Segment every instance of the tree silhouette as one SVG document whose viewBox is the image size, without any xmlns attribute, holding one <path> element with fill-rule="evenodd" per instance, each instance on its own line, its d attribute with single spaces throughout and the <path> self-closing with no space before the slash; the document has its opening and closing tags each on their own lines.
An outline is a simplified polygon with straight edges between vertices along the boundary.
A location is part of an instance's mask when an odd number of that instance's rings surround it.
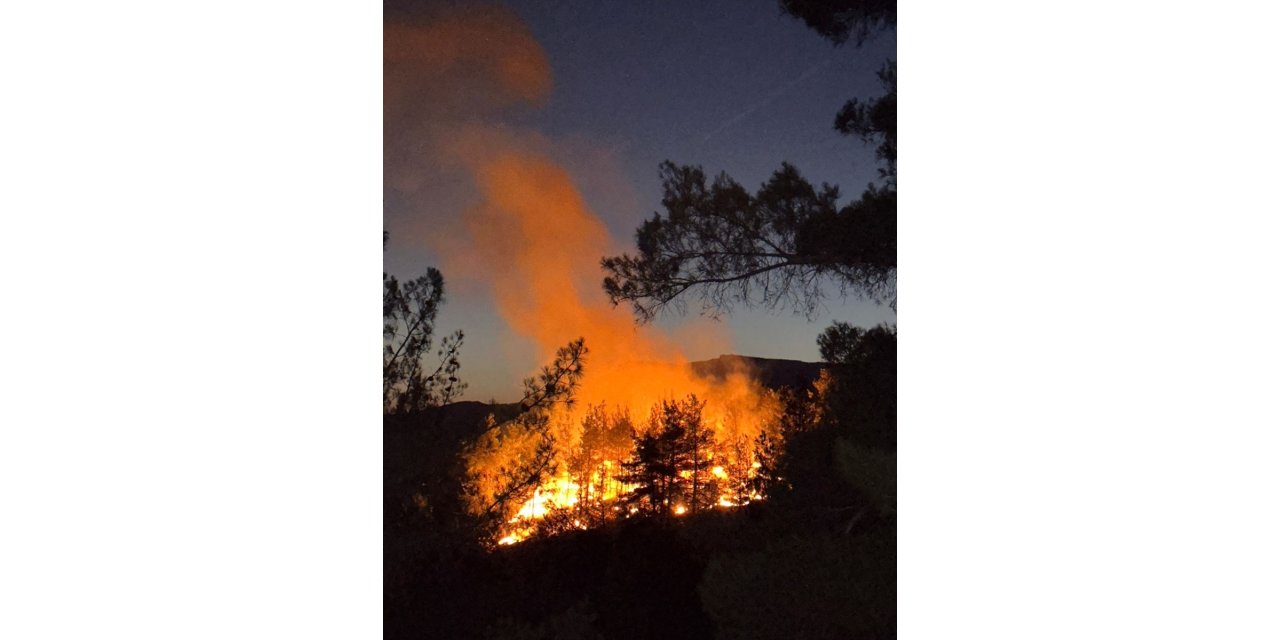
<svg viewBox="0 0 1280 640">
<path fill-rule="evenodd" d="M 684 313 L 686 291 L 698 296 L 702 312 L 712 316 L 731 311 L 735 305 L 775 307 L 787 305 L 811 318 L 824 298 L 826 283 L 834 283 L 841 296 L 853 294 L 896 307 L 896 65 L 888 61 L 878 74 L 887 94 L 870 101 L 849 100 L 836 115 L 835 130 L 876 144 L 882 184 L 869 184 L 858 199 L 840 206 L 838 188 L 826 184 L 816 187 L 802 177 L 795 167 L 785 162 L 754 195 L 722 172 L 709 184 L 702 167 L 665 162 L 660 166 L 665 214 L 656 213 L 636 231 L 636 253 L 602 258 L 603 287 L 613 304 L 629 303 L 639 322 L 647 322 L 668 308 Z M 896 24 L 896 2 L 889 0 L 827 2 L 783 0 L 779 6 L 839 46 L 853 36 L 859 46 L 871 32 Z"/>
<path fill-rule="evenodd" d="M 671 485 L 677 480 L 677 470 L 672 460 L 676 448 L 674 432 L 638 434 L 635 439 L 633 456 L 622 464 L 622 482 L 636 486 L 622 498 L 622 503 L 628 507 L 651 516 L 665 516 L 670 502 Z"/>
<path fill-rule="evenodd" d="M 896 0 L 780 0 L 779 5 L 783 12 L 803 21 L 808 26 L 838 47 L 844 44 L 853 36 L 855 46 L 860 46 L 871 33 L 896 26 Z M 896 179 L 896 63 L 891 60 L 885 63 L 877 75 L 886 91 L 884 95 L 870 101 L 851 99 L 838 112 L 835 121 L 835 129 L 843 134 L 856 136 L 866 143 L 878 141 L 877 157 L 888 165 L 880 170 L 881 176 L 893 183 Z"/>
<path fill-rule="evenodd" d="M 522 412 L 530 412 L 540 409 L 545 409 L 558 402 L 571 406 L 574 401 L 573 394 L 581 380 L 588 350 L 582 337 L 558 349 L 553 363 L 542 368 L 537 376 L 525 379 L 523 383 L 525 391 L 519 406 Z"/>
<path fill-rule="evenodd" d="M 861 445 L 890 452 L 896 448 L 896 331 L 884 324 L 867 330 L 837 321 L 818 337 L 819 349 L 830 373 L 830 383 L 823 395 L 825 413 L 838 432 Z"/>
<path fill-rule="evenodd" d="M 681 401 L 665 400 L 653 407 L 646 432 L 636 436 L 634 454 L 623 466 L 622 481 L 637 487 L 624 497 L 624 504 L 634 506 L 648 514 L 667 518 L 676 509 L 681 508 L 693 512 L 712 506 L 718 501 L 718 483 L 712 471 L 714 464 L 713 454 L 715 447 L 714 432 L 703 424 L 701 414 L 705 404 L 691 394 Z"/>
<path fill-rule="evenodd" d="M 456 376 L 460 366 L 458 358 L 463 340 L 463 332 L 459 330 L 441 340 L 437 351 L 438 365 L 431 369 L 424 365 L 424 358 L 432 350 L 436 315 L 444 300 L 443 275 L 436 268 L 428 268 L 426 274 L 408 282 L 400 283 L 397 278 L 384 272 L 384 388 L 383 401 L 384 413 L 393 414 L 417 411 L 446 404 L 461 394 L 467 386 Z M 389 236 L 384 231 L 384 249 Z"/>
<path fill-rule="evenodd" d="M 688 507 L 693 513 L 716 505 L 719 494 L 718 481 L 711 470 L 715 465 L 714 455 L 716 444 L 714 431 L 702 422 L 702 411 L 705 406 L 705 401 L 701 402 L 692 393 L 684 401 L 664 407 L 664 421 L 678 421 L 682 423 L 684 439 L 680 442 L 688 456 L 688 476 L 689 492 Z"/>
<path fill-rule="evenodd" d="M 656 214 L 636 231 L 638 253 L 603 258 L 604 288 L 612 303 L 629 302 L 639 321 L 649 321 L 670 304 L 684 311 L 683 294 L 691 290 L 700 295 L 703 312 L 714 314 L 731 310 L 736 303 L 774 307 L 790 302 L 796 310 L 812 315 L 824 295 L 823 286 L 830 276 L 843 292 L 860 292 L 880 301 L 892 301 L 896 282 L 896 190 L 870 185 L 860 200 L 838 207 L 839 189 L 825 184 L 818 189 L 802 178 L 795 167 L 786 163 L 753 195 L 722 172 L 710 185 L 702 168 L 664 162 L 660 171 L 666 216 Z"/>
<path fill-rule="evenodd" d="M 542 368 L 538 375 L 525 380 L 525 395 L 519 405 L 520 413 L 511 420 L 497 425 L 490 415 L 486 430 L 461 454 L 467 466 L 462 498 L 475 519 L 480 539 L 492 543 L 499 526 L 511 520 L 520 508 L 555 471 L 558 465 L 556 441 L 550 429 L 550 413 L 555 405 L 573 403 L 573 395 L 581 380 L 588 351 L 583 339 L 579 338 L 558 350 L 552 363 Z"/>
<path fill-rule="evenodd" d="M 879 170 L 881 177 L 896 188 L 896 124 L 896 63 L 891 61 L 885 63 L 877 74 L 886 93 L 874 100 L 862 101 L 856 98 L 849 100 L 836 115 L 835 129 L 846 135 L 858 136 L 864 143 L 880 142 L 876 148 L 877 157 L 887 165 Z"/>
<path fill-rule="evenodd" d="M 783 439 L 775 442 L 764 440 L 757 443 L 757 457 L 763 462 L 755 478 L 771 497 L 785 498 L 810 518 L 836 518 L 840 523 L 828 523 L 846 534 L 869 515 L 884 516 L 891 521 L 896 499 L 896 330 L 884 324 L 867 330 L 837 321 L 818 338 L 819 348 L 826 365 L 812 393 L 792 396 L 783 411 Z"/>
<path fill-rule="evenodd" d="M 881 29 L 896 26 L 896 0 L 780 0 L 779 4 L 782 11 L 802 20 L 812 29 L 837 45 L 844 44 L 852 35 L 856 45 L 861 45 L 869 35 Z"/>
</svg>

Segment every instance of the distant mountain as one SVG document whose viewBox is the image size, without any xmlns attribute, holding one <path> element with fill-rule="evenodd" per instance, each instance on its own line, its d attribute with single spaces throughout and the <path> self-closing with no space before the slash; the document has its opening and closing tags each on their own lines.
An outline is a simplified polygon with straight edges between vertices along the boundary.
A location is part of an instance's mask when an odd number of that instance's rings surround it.
<svg viewBox="0 0 1280 640">
<path fill-rule="evenodd" d="M 515 417 L 519 411 L 519 403 L 489 403 L 474 401 L 460 401 L 445 406 L 437 411 L 443 412 L 440 418 L 441 428 L 457 437 L 468 439 L 479 433 L 486 417 L 492 412 L 495 416 L 495 420 L 500 423 Z"/>
<path fill-rule="evenodd" d="M 722 379 L 732 372 L 744 370 L 751 373 L 763 386 L 774 390 L 784 387 L 802 388 L 813 384 L 818 378 L 822 368 L 822 363 L 814 363 L 795 360 L 776 359 L 734 355 L 720 355 L 712 360 L 699 361 L 691 363 L 694 372 L 701 377 L 716 379 Z"/>
</svg>

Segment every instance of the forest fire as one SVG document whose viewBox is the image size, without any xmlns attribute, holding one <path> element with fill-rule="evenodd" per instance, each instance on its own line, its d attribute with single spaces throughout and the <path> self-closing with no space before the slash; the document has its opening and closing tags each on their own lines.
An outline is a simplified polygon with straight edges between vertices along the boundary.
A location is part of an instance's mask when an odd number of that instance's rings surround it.
<svg viewBox="0 0 1280 640">
<path fill-rule="evenodd" d="M 587 528 L 615 518 L 736 507 L 760 496 L 752 487 L 761 463 L 756 452 L 763 439 L 777 438 L 778 398 L 743 368 L 712 377 L 697 376 L 676 342 L 650 326 L 636 327 L 628 313 L 611 307 L 599 287 L 598 259 L 610 250 L 611 240 L 602 222 L 587 209 L 565 171 L 537 153 L 498 147 L 491 155 L 476 150 L 493 149 L 494 136 L 484 135 L 487 144 L 470 145 L 464 157 L 484 200 L 466 213 L 467 241 L 446 252 L 451 270 L 486 283 L 494 292 L 500 313 L 516 332 L 533 340 L 546 358 L 579 335 L 590 351 L 584 373 L 572 392 L 573 402 L 556 404 L 505 424 L 491 424 L 466 455 L 468 504 L 474 514 L 502 522 L 494 539 L 508 545 L 540 532 Z M 703 340 L 723 340 L 719 335 L 706 335 Z M 665 455 L 667 460 L 644 460 Z"/>
<path fill-rule="evenodd" d="M 626 310 L 613 308 L 601 288 L 600 259 L 621 249 L 600 219 L 587 207 L 566 170 L 551 160 L 546 139 L 532 133 L 486 125 L 475 114 L 493 113 L 511 105 L 542 105 L 551 88 L 551 74 L 544 55 L 518 23 L 500 12 L 483 20 L 455 16 L 393 35 L 387 72 L 398 88 L 387 104 L 401 104 L 412 98 L 432 115 L 429 126 L 415 123 L 412 136 L 389 138 L 388 148 L 419 163 L 461 171 L 472 178 L 475 197 L 455 226 L 429 236 L 448 273 L 491 291 L 499 313 L 514 332 L 535 344 L 539 360 L 560 359 L 558 350 L 580 338 L 578 356 L 591 351 L 570 389 L 551 386 L 564 393 L 504 424 L 492 422 L 465 452 L 464 502 L 472 515 L 494 524 L 490 542 L 513 543 L 537 532 L 589 528 L 609 519 L 734 507 L 759 496 L 750 488 L 761 466 L 755 454 L 759 440 L 777 436 L 778 399 L 744 368 L 708 378 L 696 375 L 680 342 L 650 326 L 637 327 Z M 730 344 L 719 328 L 683 337 L 703 349 L 725 348 Z M 474 37 L 497 24 L 507 36 L 492 38 Z M 408 172 L 395 179 L 416 186 L 420 177 Z"/>
<path fill-rule="evenodd" d="M 634 427 L 628 411 L 607 412 L 603 402 L 583 411 L 567 410 L 561 415 L 562 425 L 578 425 L 578 429 L 558 429 L 566 444 L 548 458 L 547 468 L 554 468 L 500 529 L 499 545 L 512 545 L 538 533 L 551 534 L 574 529 L 585 529 L 620 518 L 669 514 L 677 517 L 700 510 L 739 507 L 762 497 L 758 487 L 762 440 L 776 436 L 776 399 L 769 391 L 760 389 L 754 413 L 717 405 L 725 417 L 703 423 L 712 405 L 690 396 L 683 401 L 662 401 L 652 408 L 650 418 L 644 425 Z M 484 450 L 488 454 L 469 458 L 473 481 L 486 477 L 485 468 L 503 457 L 522 455 L 518 445 Z M 495 425 L 496 432 L 511 427 Z"/>
<path fill-rule="evenodd" d="M 813 340 L 830 301 L 889 303 L 889 311 L 857 306 L 859 325 L 896 309 L 896 73 L 891 63 L 878 73 L 888 93 L 871 99 L 863 90 L 840 111 L 840 133 L 881 145 L 855 158 L 858 182 L 884 160 L 879 179 L 851 197 L 810 177 L 839 175 L 850 167 L 846 144 L 813 147 L 787 113 L 791 106 L 832 102 L 854 68 L 789 32 L 770 36 L 775 11 L 664 12 L 664 22 L 583 6 L 412 3 L 384 29 L 384 623 L 387 638 L 895 637 L 896 461 L 896 328 L 856 326 L 836 319 Z M 839 70 L 800 88 L 755 129 L 739 116 L 713 123 L 776 83 L 759 69 L 805 76 Z M 730 30 L 750 66 L 702 49 L 709 27 L 717 32 L 745 19 L 751 29 Z M 690 81 L 700 100 L 731 90 L 717 109 L 689 108 Z M 626 57 L 607 55 L 637 17 Z M 714 153 L 687 141 L 701 132 L 716 138 Z M 554 37 L 555 47 L 544 52 L 535 35 Z M 735 130 L 750 138 L 745 147 L 732 145 Z M 767 178 L 761 173 L 772 159 L 783 164 Z M 656 164 L 656 181 L 635 178 Z"/>
</svg>

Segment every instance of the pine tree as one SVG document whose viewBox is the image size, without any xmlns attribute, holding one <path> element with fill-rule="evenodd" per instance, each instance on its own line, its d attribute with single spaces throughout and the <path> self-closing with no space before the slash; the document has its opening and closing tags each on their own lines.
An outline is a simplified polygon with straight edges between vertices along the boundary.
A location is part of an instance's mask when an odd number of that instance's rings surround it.
<svg viewBox="0 0 1280 640">
<path fill-rule="evenodd" d="M 679 423 L 682 437 L 679 442 L 684 464 L 680 475 L 688 474 L 687 483 L 688 510 L 694 512 L 714 506 L 719 499 L 718 482 L 711 470 L 716 466 L 715 453 L 716 444 L 713 430 L 703 424 L 702 411 L 706 405 L 691 394 L 685 400 L 664 405 L 664 419 L 671 423 Z"/>
<path fill-rule="evenodd" d="M 612 513 L 611 507 L 608 503 L 618 492 L 619 463 L 625 459 L 631 451 L 633 431 L 629 415 L 621 410 L 609 414 L 604 403 L 590 407 L 583 418 L 579 444 L 574 448 L 568 460 L 569 473 L 578 487 L 577 516 L 587 522 L 599 523 L 609 518 Z"/>
<path fill-rule="evenodd" d="M 703 424 L 701 414 L 705 404 L 691 395 L 680 401 L 664 401 L 653 407 L 646 432 L 636 437 L 634 454 L 624 465 L 623 481 L 637 486 L 626 498 L 627 505 L 642 505 L 645 512 L 663 517 L 686 510 L 694 512 L 714 505 L 718 499 L 718 483 L 713 473 L 715 444 L 714 432 Z"/>
<path fill-rule="evenodd" d="M 634 451 L 632 457 L 622 464 L 621 481 L 636 487 L 622 498 L 622 503 L 628 508 L 654 516 L 660 516 L 664 513 L 669 502 L 669 489 L 676 477 L 676 469 L 669 463 L 670 453 L 674 447 L 670 439 L 663 438 L 661 434 L 646 433 L 636 435 L 634 442 Z"/>
</svg>

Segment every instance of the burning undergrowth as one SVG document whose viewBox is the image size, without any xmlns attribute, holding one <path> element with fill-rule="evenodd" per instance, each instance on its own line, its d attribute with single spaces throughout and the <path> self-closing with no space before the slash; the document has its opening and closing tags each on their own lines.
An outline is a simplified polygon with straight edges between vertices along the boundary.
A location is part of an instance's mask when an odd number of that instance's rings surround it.
<svg viewBox="0 0 1280 640">
<path fill-rule="evenodd" d="M 531 537 L 594 527 L 619 519 L 638 517 L 670 518 L 709 509 L 738 507 L 761 498 L 780 439 L 778 394 L 759 386 L 747 371 L 717 382 L 689 375 L 687 366 L 640 365 L 629 371 L 638 376 L 680 376 L 681 383 L 646 406 L 623 404 L 629 394 L 597 395 L 607 390 L 593 389 L 588 376 L 554 378 L 564 365 L 580 366 L 587 354 L 580 340 L 562 350 L 555 363 L 527 386 L 526 400 L 541 393 L 523 414 L 506 423 L 491 425 L 466 451 L 466 502 L 470 511 L 491 524 L 486 536 L 489 543 L 512 544 Z M 579 392 L 582 401 L 564 401 Z"/>
</svg>

